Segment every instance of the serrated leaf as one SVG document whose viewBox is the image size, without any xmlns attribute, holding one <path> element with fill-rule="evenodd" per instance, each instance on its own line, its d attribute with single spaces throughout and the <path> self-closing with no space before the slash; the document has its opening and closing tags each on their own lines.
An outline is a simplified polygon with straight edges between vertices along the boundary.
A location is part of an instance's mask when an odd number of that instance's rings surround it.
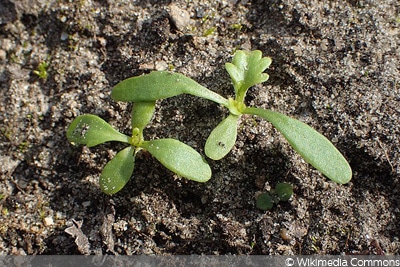
<svg viewBox="0 0 400 267">
<path fill-rule="evenodd" d="M 235 115 L 231 114 L 221 122 L 211 133 L 206 142 L 205 147 L 205 154 L 210 158 L 214 160 L 219 160 L 226 156 L 230 152 L 234 145 L 236 141 L 237 135 L 237 122 L 240 117 Z"/>
<path fill-rule="evenodd" d="M 352 175 L 352 171 L 349 164 L 344 157 L 328 139 L 306 124 L 298 120 L 289 117 L 281 113 L 255 108 L 246 108 L 243 113 L 257 115 L 269 121 L 281 132 L 291 145 L 305 160 L 330 179 L 335 182 L 341 184 L 348 183 L 351 179 Z"/>
<path fill-rule="evenodd" d="M 239 50 L 235 52 L 232 63 L 226 63 L 225 67 L 231 78 L 234 86 L 236 97 L 239 101 L 243 101 L 245 95 L 247 91 L 251 86 L 267 81 L 269 77 L 267 73 L 262 73 L 268 68 L 272 61 L 269 57 L 262 57 L 262 52 L 258 50 L 252 51 L 245 51 Z"/>
<path fill-rule="evenodd" d="M 187 179 L 199 182 L 207 182 L 211 177 L 211 170 L 208 164 L 198 152 L 191 147 L 175 139 L 156 139 L 158 140 L 144 141 L 141 146 L 150 153 L 167 168 L 177 174 Z"/>
<path fill-rule="evenodd" d="M 223 105 L 227 105 L 227 99 L 199 84 L 195 81 L 181 74 L 164 71 L 155 71 L 148 74 L 129 78 L 120 82 L 113 88 L 111 96 L 115 101 L 136 102 L 143 102 L 154 101 L 175 96 L 182 94 L 189 94 L 207 99 Z"/>
<path fill-rule="evenodd" d="M 123 134 L 114 129 L 114 128 L 105 121 L 97 116 L 89 114 L 79 116 L 73 120 L 69 127 L 67 131 L 67 138 L 71 143 L 88 145 L 86 146 L 90 147 L 110 141 L 118 141 L 126 143 L 129 143 L 130 137 Z"/>
<path fill-rule="evenodd" d="M 103 170 L 100 177 L 100 187 L 103 192 L 110 195 L 114 194 L 121 190 L 131 178 L 134 168 L 134 159 L 135 161 L 134 153 L 135 149 L 131 146 L 130 146 L 117 153 L 115 157 L 110 161 L 106 165 Z"/>
</svg>

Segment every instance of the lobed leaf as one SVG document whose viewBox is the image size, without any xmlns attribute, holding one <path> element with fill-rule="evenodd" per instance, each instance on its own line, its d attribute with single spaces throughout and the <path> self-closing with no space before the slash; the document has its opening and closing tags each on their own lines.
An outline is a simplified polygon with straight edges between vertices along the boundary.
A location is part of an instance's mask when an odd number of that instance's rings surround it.
<svg viewBox="0 0 400 267">
<path fill-rule="evenodd" d="M 234 145 L 236 141 L 237 135 L 237 122 L 240 117 L 232 114 L 229 114 L 228 117 L 223 120 L 211 133 L 206 142 L 205 147 L 205 154 L 210 158 L 214 160 L 219 160 L 226 156 L 230 152 Z"/>
<path fill-rule="evenodd" d="M 247 90 L 252 86 L 263 82 L 268 81 L 269 75 L 263 72 L 268 68 L 272 61 L 269 57 L 262 57 L 262 52 L 258 50 L 252 51 L 251 52 L 238 50 L 235 53 L 231 63 L 226 63 L 225 67 L 231 78 L 235 89 L 235 93 L 239 101 L 243 101 Z"/>
<path fill-rule="evenodd" d="M 115 101 L 136 102 L 143 102 L 154 101 L 175 96 L 182 94 L 189 94 L 210 100 L 223 105 L 227 106 L 227 99 L 199 84 L 195 81 L 181 74 L 164 71 L 155 71 L 148 74 L 129 78 L 120 82 L 113 88 L 111 96 Z"/>
<path fill-rule="evenodd" d="M 352 175 L 352 171 L 349 164 L 344 157 L 328 139 L 306 124 L 302 122 L 280 113 L 262 109 L 254 108 L 246 108 L 243 113 L 257 115 L 269 121 L 281 132 L 291 145 L 305 160 L 330 179 L 336 183 L 343 184 L 348 183 L 351 179 Z"/>
<path fill-rule="evenodd" d="M 131 178 L 134 168 L 134 159 L 135 161 L 134 153 L 135 149 L 131 145 L 117 153 L 115 157 L 110 161 L 106 165 L 103 170 L 100 177 L 100 187 L 103 192 L 110 195 L 114 194 L 121 190 Z"/>
<path fill-rule="evenodd" d="M 191 147 L 175 139 L 156 139 L 158 140 L 144 141 L 141 146 L 150 153 L 167 168 L 177 174 L 185 178 L 199 182 L 207 182 L 211 177 L 211 170 L 208 164 L 198 152 Z"/>
<path fill-rule="evenodd" d="M 81 115 L 74 119 L 70 125 L 67 131 L 67 138 L 71 143 L 87 145 L 89 147 L 95 146 L 109 141 L 118 141 L 126 143 L 130 143 L 130 137 L 123 134 L 114 129 L 114 128 L 105 121 L 97 116 L 89 114 Z"/>
</svg>

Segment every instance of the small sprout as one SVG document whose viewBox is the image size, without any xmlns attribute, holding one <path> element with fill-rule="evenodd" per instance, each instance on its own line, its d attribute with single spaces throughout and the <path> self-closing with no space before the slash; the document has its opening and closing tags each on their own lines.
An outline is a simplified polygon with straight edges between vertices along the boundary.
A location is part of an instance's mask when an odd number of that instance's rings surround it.
<svg viewBox="0 0 400 267">
<path fill-rule="evenodd" d="M 257 197 L 256 206 L 258 208 L 265 211 L 268 210 L 272 209 L 274 202 L 273 198 L 272 197 L 269 193 L 265 192 L 266 193 L 262 193 Z"/>
<path fill-rule="evenodd" d="M 395 20 L 396 23 L 400 24 L 400 15 L 396 17 Z"/>
<path fill-rule="evenodd" d="M 290 184 L 286 183 L 278 183 L 275 188 L 275 192 L 277 196 L 278 196 L 281 201 L 288 201 L 292 195 L 293 193 L 293 188 Z"/>
<path fill-rule="evenodd" d="M 203 24 L 207 22 L 209 20 L 210 16 L 207 14 L 203 16 L 201 21 L 202 23 Z"/>
<path fill-rule="evenodd" d="M 168 66 L 168 70 L 171 71 L 175 70 L 177 68 L 171 63 L 169 63 Z"/>
<path fill-rule="evenodd" d="M 20 143 L 19 146 L 19 150 L 22 152 L 26 152 L 29 146 L 29 142 L 28 141 L 24 141 Z"/>
<path fill-rule="evenodd" d="M 2 210 L 2 212 L 0 212 L 4 215 L 2 216 L 6 216 L 10 213 L 9 212 L 7 207 L 3 207 Z"/>
<path fill-rule="evenodd" d="M 290 184 L 286 183 L 278 183 L 275 188 L 275 189 L 270 191 L 270 192 L 261 193 L 257 198 L 256 203 L 257 208 L 259 208 L 263 210 L 268 210 L 272 208 L 274 203 L 277 203 L 281 201 L 288 201 L 292 195 L 293 193 L 293 188 Z"/>
<path fill-rule="evenodd" d="M 46 80 L 48 76 L 48 74 L 47 70 L 50 64 L 44 61 L 38 65 L 37 69 L 32 72 L 40 78 L 44 80 Z"/>
<path fill-rule="evenodd" d="M 217 27 L 213 26 L 214 27 L 211 27 L 205 30 L 203 34 L 204 37 L 209 37 L 207 36 L 211 35 L 216 31 Z"/>
<path fill-rule="evenodd" d="M 238 31 L 241 31 L 243 27 L 243 25 L 239 23 L 236 23 L 232 24 L 231 28 Z"/>
</svg>

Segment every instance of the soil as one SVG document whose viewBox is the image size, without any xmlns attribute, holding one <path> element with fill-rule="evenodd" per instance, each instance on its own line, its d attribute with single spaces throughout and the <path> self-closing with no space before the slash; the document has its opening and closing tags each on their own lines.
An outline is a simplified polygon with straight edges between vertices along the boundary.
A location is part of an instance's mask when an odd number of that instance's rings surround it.
<svg viewBox="0 0 400 267">
<path fill-rule="evenodd" d="M 225 254 L 400 254 L 400 182 L 400 2 L 396 0 L 300 0 L 146 1 L 84 0 L 78 1 L 2 0 L 0 4 L 0 180 L 0 253 L 16 255 L 37 254 L 208 254 L 212 255 Z M 233 151 L 220 161 L 208 160 L 214 174 L 209 182 L 201 184 L 177 177 L 150 156 L 142 154 L 137 158 L 133 177 L 123 190 L 110 197 L 99 191 L 98 180 L 102 168 L 122 146 L 115 142 L 92 148 L 70 145 L 65 136 L 67 127 L 77 115 L 88 113 L 100 116 L 122 132 L 129 134 L 131 104 L 115 102 L 110 98 L 111 87 L 125 78 L 164 69 L 176 71 L 227 97 L 234 94 L 224 63 L 230 61 L 235 49 L 260 50 L 272 59 L 268 82 L 250 89 L 246 104 L 275 110 L 302 120 L 329 138 L 348 160 L 353 170 L 353 179 L 345 186 L 333 183 L 305 162 L 268 122 L 249 116 L 242 117 L 237 141 Z M 227 110 L 209 101 L 184 95 L 157 102 L 156 116 L 145 132 L 147 139 L 166 137 L 176 138 L 192 146 L 204 155 L 203 147 L 210 132 L 227 114 Z M 281 202 L 268 212 L 255 208 L 256 196 L 274 187 L 279 181 L 293 184 L 294 194 L 288 202 Z"/>
</svg>

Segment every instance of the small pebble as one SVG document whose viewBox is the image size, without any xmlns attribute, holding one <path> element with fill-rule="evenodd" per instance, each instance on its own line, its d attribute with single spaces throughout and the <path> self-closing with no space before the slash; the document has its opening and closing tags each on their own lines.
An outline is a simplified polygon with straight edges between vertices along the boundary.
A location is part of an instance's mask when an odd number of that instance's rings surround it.
<svg viewBox="0 0 400 267">
<path fill-rule="evenodd" d="M 60 39 L 63 41 L 66 41 L 67 40 L 69 36 L 68 33 L 64 32 L 62 32 L 61 35 Z"/>
<path fill-rule="evenodd" d="M 0 61 L 6 60 L 6 56 L 7 56 L 6 52 L 4 50 L 0 49 Z"/>
<path fill-rule="evenodd" d="M 86 201 L 81 204 L 85 207 L 89 207 L 91 205 L 91 201 Z"/>
<path fill-rule="evenodd" d="M 280 237 L 285 241 L 289 242 L 293 239 L 292 238 L 289 234 L 287 230 L 288 229 L 282 229 L 280 232 Z"/>
<path fill-rule="evenodd" d="M 183 31 L 187 29 L 190 23 L 190 14 L 185 10 L 181 8 L 174 4 L 171 4 L 169 7 L 169 14 L 171 19 L 176 27 L 179 31 Z"/>
<path fill-rule="evenodd" d="M 54 221 L 52 217 L 47 217 L 45 218 L 44 218 L 43 222 L 46 227 L 49 226 L 53 225 L 54 223 Z"/>
</svg>

